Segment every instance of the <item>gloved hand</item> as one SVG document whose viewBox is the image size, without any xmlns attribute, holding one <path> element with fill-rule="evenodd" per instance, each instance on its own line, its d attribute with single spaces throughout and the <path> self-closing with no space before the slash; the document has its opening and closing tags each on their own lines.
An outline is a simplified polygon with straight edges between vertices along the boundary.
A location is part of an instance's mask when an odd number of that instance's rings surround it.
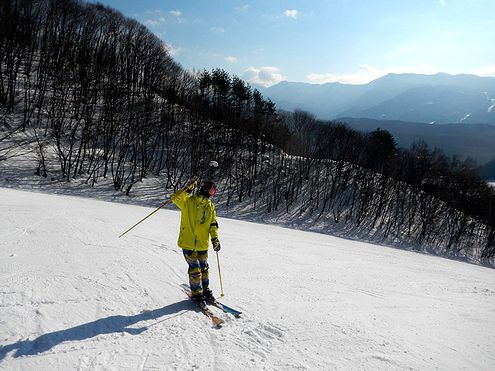
<svg viewBox="0 0 495 371">
<path fill-rule="evenodd" d="M 186 193 L 191 193 L 193 189 L 194 189 L 197 183 L 197 181 L 195 180 L 186 185 L 186 188 L 185 186 L 184 190 Z"/>
<path fill-rule="evenodd" d="M 219 242 L 218 238 L 212 238 L 211 240 L 213 247 L 214 251 L 218 252 L 219 250 L 220 252 L 221 247 L 220 240 Z"/>
</svg>

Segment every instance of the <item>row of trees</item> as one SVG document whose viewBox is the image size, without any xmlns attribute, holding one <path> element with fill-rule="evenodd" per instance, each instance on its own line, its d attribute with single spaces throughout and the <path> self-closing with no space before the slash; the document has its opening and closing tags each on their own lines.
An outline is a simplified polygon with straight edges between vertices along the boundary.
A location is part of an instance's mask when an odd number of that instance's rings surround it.
<svg viewBox="0 0 495 371">
<path fill-rule="evenodd" d="M 33 127 L 37 134 L 40 161 L 38 173 L 46 176 L 46 153 L 54 149 L 57 156 L 61 174 L 67 181 L 86 174 L 94 182 L 100 177 L 112 176 L 115 189 L 130 192 L 132 186 L 150 173 L 159 174 L 165 169 L 169 175 L 175 167 L 184 168 L 179 174 L 196 172 L 197 160 L 203 156 L 206 129 L 214 131 L 245 128 L 254 136 L 279 141 L 288 136 L 288 131 L 277 123 L 274 105 L 257 91 L 242 83 L 248 94 L 243 98 L 243 115 L 239 116 L 239 105 L 231 105 L 230 98 L 238 97 L 238 85 L 241 80 L 220 70 L 213 70 L 210 84 L 206 86 L 204 77 L 211 75 L 205 71 L 199 76 L 186 72 L 172 60 L 165 45 L 142 25 L 106 7 L 67 0 L 18 0 L 4 2 L 1 9 L 2 36 L 0 40 L 1 69 L 0 100 L 4 105 L 6 114 L 18 109 L 23 113 L 21 128 Z M 218 92 L 217 75 L 222 75 L 222 93 Z M 179 160 L 179 153 L 187 157 L 188 161 Z M 173 185 L 182 179 L 171 179 Z M 210 102 L 210 95 L 216 98 Z"/>
<path fill-rule="evenodd" d="M 477 248 L 477 253 L 485 261 L 494 257 L 495 229 L 495 190 L 479 177 L 475 162 L 469 159 L 448 158 L 440 149 L 430 150 L 424 142 L 417 142 L 409 149 L 399 149 L 392 135 L 386 131 L 379 129 L 367 134 L 362 134 L 340 123 L 321 122 L 306 112 L 297 111 L 282 118 L 297 136 L 290 151 L 303 154 L 300 175 L 312 173 L 307 179 L 314 182 L 324 184 L 323 188 L 315 188 L 315 197 L 321 199 L 323 207 L 319 209 L 319 216 L 329 212 L 334 213 L 334 222 L 341 222 L 344 215 L 344 222 L 352 221 L 351 225 L 360 225 L 365 222 L 369 231 L 379 231 L 384 237 L 404 238 L 424 246 L 435 246 L 444 253 L 456 256 Z M 462 248 L 461 240 L 467 243 Z M 321 164 L 328 164 L 323 170 Z M 328 163 L 325 159 L 334 160 Z"/>
<path fill-rule="evenodd" d="M 283 116 L 283 121 L 292 129 L 297 140 L 290 145 L 289 152 L 300 154 L 307 158 L 333 159 L 339 161 L 344 161 L 355 164 L 361 167 L 408 184 L 421 191 L 427 192 L 459 210 L 486 222 L 491 223 L 493 216 L 493 210 L 489 207 L 491 198 L 494 194 L 493 189 L 479 176 L 476 163 L 471 159 L 462 160 L 457 157 L 450 158 L 444 154 L 442 150 L 437 148 L 430 150 L 424 141 L 414 142 L 410 149 L 399 149 L 392 135 L 385 130 L 377 129 L 370 133 L 363 134 L 352 129 L 341 123 L 334 123 L 317 120 L 313 115 L 302 111 L 298 111 Z"/>
<path fill-rule="evenodd" d="M 219 188 L 226 207 L 239 203 L 250 203 L 254 209 L 272 213 L 290 213 L 296 218 L 342 225 L 444 254 L 488 262 L 495 256 L 495 234 L 492 205 L 494 193 L 474 175 L 471 163 L 447 158 L 438 151 L 431 151 L 421 143 L 406 151 L 398 149 L 391 135 L 382 129 L 363 135 L 341 124 L 321 122 L 305 112 L 279 113 L 273 103 L 239 78 L 219 69 L 197 73 L 185 72 L 170 56 L 166 46 L 143 26 L 107 7 L 70 0 L 4 0 L 0 7 L 0 101 L 2 124 L 6 134 L 0 138 L 0 156 L 3 137 L 10 138 L 17 128 L 34 134 L 39 161 L 36 173 L 42 176 L 57 173 L 66 181 L 81 177 L 94 186 L 100 179 L 110 179 L 115 189 L 129 193 L 135 184 L 150 176 L 162 176 L 168 188 L 176 188 L 192 175 L 206 172 L 206 163 L 213 158 L 220 162 Z"/>
</svg>

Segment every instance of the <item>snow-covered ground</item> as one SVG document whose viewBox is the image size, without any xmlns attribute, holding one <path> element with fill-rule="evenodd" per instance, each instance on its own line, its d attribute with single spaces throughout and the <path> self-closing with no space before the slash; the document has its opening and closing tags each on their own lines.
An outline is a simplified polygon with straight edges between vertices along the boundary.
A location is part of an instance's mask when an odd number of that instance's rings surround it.
<svg viewBox="0 0 495 371">
<path fill-rule="evenodd" d="M 223 247 L 220 256 L 226 303 L 243 311 L 242 318 L 237 319 L 216 311 L 227 323 L 219 330 L 186 299 L 179 286 L 187 280 L 187 266 L 176 243 L 180 213 L 173 210 L 162 210 L 121 239 L 117 235 L 154 209 L 67 196 L 51 195 L 0 188 L 0 370 L 69 370 L 73 369 L 122 370 L 201 370 L 390 369 L 494 370 L 495 364 L 495 270 L 436 257 L 308 232 L 220 218 L 220 235 Z M 210 261 L 213 290 L 220 293 L 216 261 L 212 252 Z"/>
</svg>

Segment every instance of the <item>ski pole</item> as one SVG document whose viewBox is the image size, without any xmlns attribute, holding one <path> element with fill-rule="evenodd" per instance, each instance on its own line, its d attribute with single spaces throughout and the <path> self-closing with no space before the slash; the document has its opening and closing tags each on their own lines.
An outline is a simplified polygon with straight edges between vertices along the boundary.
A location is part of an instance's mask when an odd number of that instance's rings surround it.
<svg viewBox="0 0 495 371">
<path fill-rule="evenodd" d="M 152 212 L 135 224 L 120 235 L 119 234 L 119 238 L 123 236 L 138 225 L 151 216 L 159 210 L 170 203 L 173 199 L 173 197 L 169 199 Z M 185 185 L 177 195 L 181 193 L 191 186 L 192 185 L 197 182 L 198 178 L 195 176 Z"/>
<path fill-rule="evenodd" d="M 224 295 L 222 279 L 220 266 L 219 255 L 218 250 L 216 253 L 219 276 L 220 283 L 221 293 L 220 297 L 224 297 Z"/>
<path fill-rule="evenodd" d="M 171 198 L 165 202 L 152 212 L 135 224 L 120 235 L 119 234 L 119 238 L 123 236 L 138 225 L 154 214 L 156 212 L 168 204 L 172 201 L 172 198 Z"/>
</svg>

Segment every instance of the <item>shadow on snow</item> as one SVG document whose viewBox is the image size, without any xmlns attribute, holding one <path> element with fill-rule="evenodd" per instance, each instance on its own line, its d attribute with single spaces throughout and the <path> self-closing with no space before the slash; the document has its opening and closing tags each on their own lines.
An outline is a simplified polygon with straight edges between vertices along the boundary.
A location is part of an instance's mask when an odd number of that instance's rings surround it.
<svg viewBox="0 0 495 371">
<path fill-rule="evenodd" d="M 17 358 L 22 356 L 39 354 L 48 351 L 57 345 L 67 341 L 79 341 L 91 338 L 99 335 L 125 332 L 134 335 L 140 334 L 148 329 L 153 323 L 148 326 L 143 326 L 138 328 L 128 327 L 142 321 L 157 319 L 164 316 L 175 314 L 185 310 L 190 310 L 194 307 L 189 300 L 184 300 L 179 302 L 168 305 L 164 307 L 134 315 L 127 316 L 117 315 L 99 319 L 95 321 L 87 323 L 70 328 L 41 335 L 33 340 L 22 340 L 15 343 L 0 347 L 0 361 L 4 359 L 10 351 L 17 350 L 13 356 Z"/>
</svg>

